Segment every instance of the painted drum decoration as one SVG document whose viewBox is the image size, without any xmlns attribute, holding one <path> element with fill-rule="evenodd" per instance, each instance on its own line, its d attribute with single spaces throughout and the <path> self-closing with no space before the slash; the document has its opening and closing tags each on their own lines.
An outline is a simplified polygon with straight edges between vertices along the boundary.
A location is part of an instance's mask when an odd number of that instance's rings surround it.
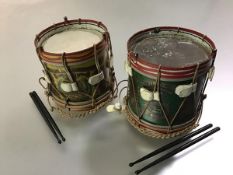
<svg viewBox="0 0 233 175">
<path fill-rule="evenodd" d="M 109 33 L 106 27 L 103 23 L 88 19 L 69 20 L 65 17 L 63 22 L 57 23 L 47 28 L 38 34 L 35 39 L 35 45 L 38 56 L 42 64 L 44 69 L 43 71 L 45 76 L 40 78 L 40 84 L 45 88 L 49 103 L 53 108 L 57 109 L 65 115 L 74 116 L 86 116 L 87 114 L 95 112 L 114 98 L 114 90 L 116 79 L 115 80 L 114 69 L 112 63 L 112 47 Z M 54 102 L 50 103 L 50 99 Z"/>
<path fill-rule="evenodd" d="M 217 51 L 213 42 L 207 36 L 193 30 L 177 27 L 171 27 L 166 26 L 147 29 L 134 34 L 128 41 L 128 58 L 125 64 L 125 68 L 128 75 L 128 89 L 126 97 L 126 110 L 129 122 L 137 129 L 141 132 L 152 137 L 163 138 L 169 138 L 188 132 L 197 126 L 202 112 L 203 104 L 203 100 L 207 97 L 204 93 L 208 80 L 212 80 L 214 71 L 214 62 Z"/>
</svg>

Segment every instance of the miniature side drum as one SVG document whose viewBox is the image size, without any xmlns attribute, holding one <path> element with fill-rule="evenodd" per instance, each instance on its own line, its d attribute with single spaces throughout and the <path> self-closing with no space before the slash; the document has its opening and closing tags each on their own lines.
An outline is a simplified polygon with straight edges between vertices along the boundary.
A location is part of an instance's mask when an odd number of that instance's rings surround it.
<svg viewBox="0 0 233 175">
<path fill-rule="evenodd" d="M 116 81 L 112 64 L 112 50 L 110 36 L 106 27 L 100 22 L 88 19 L 68 20 L 65 16 L 65 21 L 51 26 L 44 30 L 36 36 L 35 43 L 38 56 L 43 66 L 45 77 L 40 78 L 40 82 L 46 90 L 48 97 L 51 97 L 55 105 L 54 107 L 65 114 L 69 114 L 71 116 L 83 116 L 96 111 L 110 101 L 111 101 L 114 96 L 114 87 Z M 46 80 L 47 86 L 45 87 L 43 80 Z"/>
<path fill-rule="evenodd" d="M 203 100 L 206 96 L 204 92 L 208 79 L 212 79 L 214 70 L 214 62 L 217 51 L 213 42 L 206 36 L 198 32 L 184 28 L 170 27 L 158 27 L 144 30 L 137 33 L 130 38 L 128 42 L 128 58 L 125 67 L 129 75 L 128 84 L 128 90 L 126 98 L 126 108 L 129 122 L 140 131 L 145 134 L 153 137 L 162 138 L 170 138 L 191 130 L 198 125 L 199 119 L 201 115 L 203 104 Z"/>
</svg>

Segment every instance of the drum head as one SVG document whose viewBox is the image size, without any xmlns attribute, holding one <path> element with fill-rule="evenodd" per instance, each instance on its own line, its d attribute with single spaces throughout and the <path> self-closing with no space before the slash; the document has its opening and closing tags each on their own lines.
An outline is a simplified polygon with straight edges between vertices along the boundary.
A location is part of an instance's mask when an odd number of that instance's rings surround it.
<svg viewBox="0 0 233 175">
<path fill-rule="evenodd" d="M 142 32 L 135 36 L 131 38 L 131 43 L 129 49 L 133 52 L 138 54 L 138 57 L 144 60 L 149 63 L 154 64 L 160 65 L 167 67 L 183 67 L 195 64 L 199 62 L 203 62 L 209 59 L 211 54 L 211 49 L 209 45 L 203 40 L 197 37 L 190 34 L 186 33 L 171 31 L 162 31 L 158 32 L 148 31 L 146 32 Z"/>
<path fill-rule="evenodd" d="M 61 32 L 55 34 L 45 40 L 42 45 L 44 50 L 47 52 L 54 53 L 64 53 L 62 52 L 70 53 L 80 51 L 88 48 L 93 46 L 95 44 L 99 43 L 103 38 L 102 34 L 96 31 L 96 30 L 72 28 L 67 30 L 67 29 Z"/>
</svg>

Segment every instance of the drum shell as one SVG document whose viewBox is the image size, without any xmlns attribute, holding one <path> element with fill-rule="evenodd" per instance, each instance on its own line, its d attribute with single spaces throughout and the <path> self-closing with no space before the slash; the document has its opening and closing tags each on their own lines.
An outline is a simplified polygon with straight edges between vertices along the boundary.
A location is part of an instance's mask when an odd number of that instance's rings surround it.
<svg viewBox="0 0 233 175">
<path fill-rule="evenodd" d="M 66 92 L 61 89 L 61 83 L 68 82 L 70 82 L 64 67 L 63 64 L 55 63 L 48 62 L 43 60 L 44 65 L 45 65 L 52 84 L 60 93 L 59 93 L 54 89 L 52 87 L 53 94 L 62 100 L 66 100 L 68 97 L 70 101 L 75 102 L 81 102 L 86 101 L 91 99 L 87 96 L 88 95 L 91 97 L 97 85 L 92 85 L 88 83 L 89 76 L 90 77 L 95 75 L 99 72 L 98 71 L 96 67 L 94 56 L 83 61 L 78 61 L 70 63 L 68 63 L 68 66 L 77 83 L 78 89 L 82 92 L 81 94 L 74 91 L 75 92 Z M 100 82 L 102 83 L 99 83 L 99 87 L 96 91 L 95 99 L 96 98 L 97 98 L 103 94 L 104 93 L 110 90 L 109 79 L 110 73 L 110 69 L 108 66 L 108 61 L 109 61 L 107 48 L 104 49 L 97 54 L 97 57 L 99 60 L 100 67 L 104 74 L 105 78 L 105 79 Z M 87 94 L 87 95 L 81 95 L 84 93 Z"/>
<path fill-rule="evenodd" d="M 160 80 L 160 101 L 163 106 L 166 115 L 165 117 L 162 111 L 159 102 L 155 100 L 151 101 L 140 120 L 141 122 L 146 123 L 151 126 L 158 127 L 162 129 L 167 127 L 170 125 L 167 123 L 166 116 L 170 122 L 172 121 L 179 107 L 183 100 L 183 98 L 179 97 L 175 92 L 176 87 L 180 85 L 188 84 L 192 83 L 192 78 L 182 80 L 181 79 L 173 80 Z M 129 77 L 129 85 L 128 83 L 129 88 L 127 96 L 127 103 L 128 109 L 132 112 L 135 117 L 139 118 L 139 117 L 143 110 L 146 106 L 148 102 L 142 99 L 140 95 L 140 89 L 145 87 L 148 89 L 153 90 L 154 86 L 155 79 L 142 74 L 140 72 L 133 70 L 132 72 L 133 77 Z M 197 84 L 197 88 L 195 92 L 188 96 L 181 111 L 179 113 L 176 118 L 173 122 L 173 128 L 177 128 L 181 125 L 185 124 L 192 122 L 197 115 L 200 108 L 198 109 L 198 103 L 201 97 L 201 91 L 204 85 L 206 80 L 207 72 L 198 75 L 196 80 Z M 135 92 L 132 90 L 135 89 Z"/>
</svg>

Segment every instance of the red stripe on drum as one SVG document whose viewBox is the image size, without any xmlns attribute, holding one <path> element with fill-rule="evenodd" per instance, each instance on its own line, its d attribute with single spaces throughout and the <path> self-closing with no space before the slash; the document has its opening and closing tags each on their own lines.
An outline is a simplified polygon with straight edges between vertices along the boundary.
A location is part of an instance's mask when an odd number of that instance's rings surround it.
<svg viewBox="0 0 233 175">
<path fill-rule="evenodd" d="M 176 79 L 191 78 L 194 76 L 195 72 L 191 72 L 193 73 L 183 74 L 173 74 L 167 75 L 169 74 L 163 74 L 162 72 L 161 77 L 161 78 L 170 79 Z M 143 69 L 142 69 L 137 65 L 132 65 L 132 67 L 136 70 L 140 70 L 138 71 L 142 72 L 147 75 L 156 76 L 158 75 L 158 72 L 153 72 L 147 71 Z M 207 73 L 209 69 L 208 67 L 204 69 L 199 69 L 198 71 L 198 75 L 199 74 Z"/>
<path fill-rule="evenodd" d="M 134 56 L 136 55 L 132 52 L 131 51 L 128 55 L 129 60 L 132 62 L 136 63 L 138 62 L 144 66 L 149 68 L 153 68 L 158 69 L 159 67 L 159 65 L 150 63 L 141 58 Z M 161 66 L 161 68 L 159 69 L 166 71 L 166 70 L 169 71 L 177 71 L 182 70 L 180 71 L 194 69 L 196 68 L 196 64 L 193 65 L 181 67 L 169 67 Z M 203 62 L 199 62 L 200 66 L 204 65 L 210 62 L 212 62 L 212 61 L 211 57 L 210 59 Z"/>
<path fill-rule="evenodd" d="M 161 78 L 172 79 L 190 78 L 194 76 L 195 72 L 195 69 L 190 69 L 192 70 L 186 70 L 181 72 L 181 71 L 176 72 L 174 71 L 165 71 L 161 70 Z M 137 71 L 137 70 L 147 75 L 147 74 L 152 76 L 156 76 L 158 75 L 158 71 L 157 69 L 153 69 L 145 67 L 137 63 L 131 62 L 131 65 L 133 69 Z M 211 66 L 211 62 L 208 62 L 208 64 L 200 66 L 198 70 L 198 74 L 200 74 L 207 73 L 209 70 Z"/>
<path fill-rule="evenodd" d="M 40 44 L 41 40 L 45 35 L 54 30 L 59 28 L 71 25 L 80 24 L 86 24 L 93 25 L 100 28 L 103 32 L 103 38 L 100 42 L 96 44 L 97 53 L 101 52 L 102 51 L 106 48 L 107 49 L 109 49 L 109 44 L 106 37 L 105 38 L 105 33 L 108 33 L 107 27 L 101 22 L 95 21 L 96 20 L 84 19 L 78 19 L 76 20 L 65 20 L 64 22 L 60 22 L 53 25 L 45 29 L 37 35 L 34 41 L 34 43 L 36 47 L 41 58 L 47 62 L 56 63 L 62 63 L 61 58 L 61 57 L 63 53 L 52 53 L 44 51 Z M 79 62 L 79 60 L 81 61 L 89 58 L 94 56 L 93 53 L 93 47 L 92 47 L 76 52 L 74 52 L 66 53 L 66 59 L 67 63 Z"/>
<path fill-rule="evenodd" d="M 66 59 L 67 63 L 71 63 L 80 62 L 94 57 L 93 48 L 89 48 L 79 52 L 67 53 L 66 55 Z M 45 51 L 41 48 L 39 49 L 42 49 L 39 53 L 41 57 L 44 61 L 54 63 L 58 63 L 62 64 L 62 58 L 61 60 L 62 54 L 59 54 L 49 53 Z M 97 48 L 97 55 L 105 50 L 107 50 L 108 46 L 106 42 L 103 42 L 105 43 L 101 45 L 102 47 Z"/>
<path fill-rule="evenodd" d="M 165 70 L 161 68 L 160 71 L 161 73 L 166 74 L 177 75 L 181 74 L 185 74 L 195 72 L 196 68 L 196 64 L 194 67 L 193 65 L 193 68 L 181 70 Z M 129 57 L 130 64 L 140 68 L 140 70 L 142 70 L 150 72 L 156 72 L 157 74 L 158 70 L 157 68 L 153 66 L 154 67 L 150 67 L 146 65 L 145 65 L 139 61 L 135 62 L 131 60 L 130 59 Z M 199 69 L 210 68 L 210 67 L 212 63 L 210 59 L 209 61 L 208 61 L 203 64 L 199 66 Z"/>
</svg>

